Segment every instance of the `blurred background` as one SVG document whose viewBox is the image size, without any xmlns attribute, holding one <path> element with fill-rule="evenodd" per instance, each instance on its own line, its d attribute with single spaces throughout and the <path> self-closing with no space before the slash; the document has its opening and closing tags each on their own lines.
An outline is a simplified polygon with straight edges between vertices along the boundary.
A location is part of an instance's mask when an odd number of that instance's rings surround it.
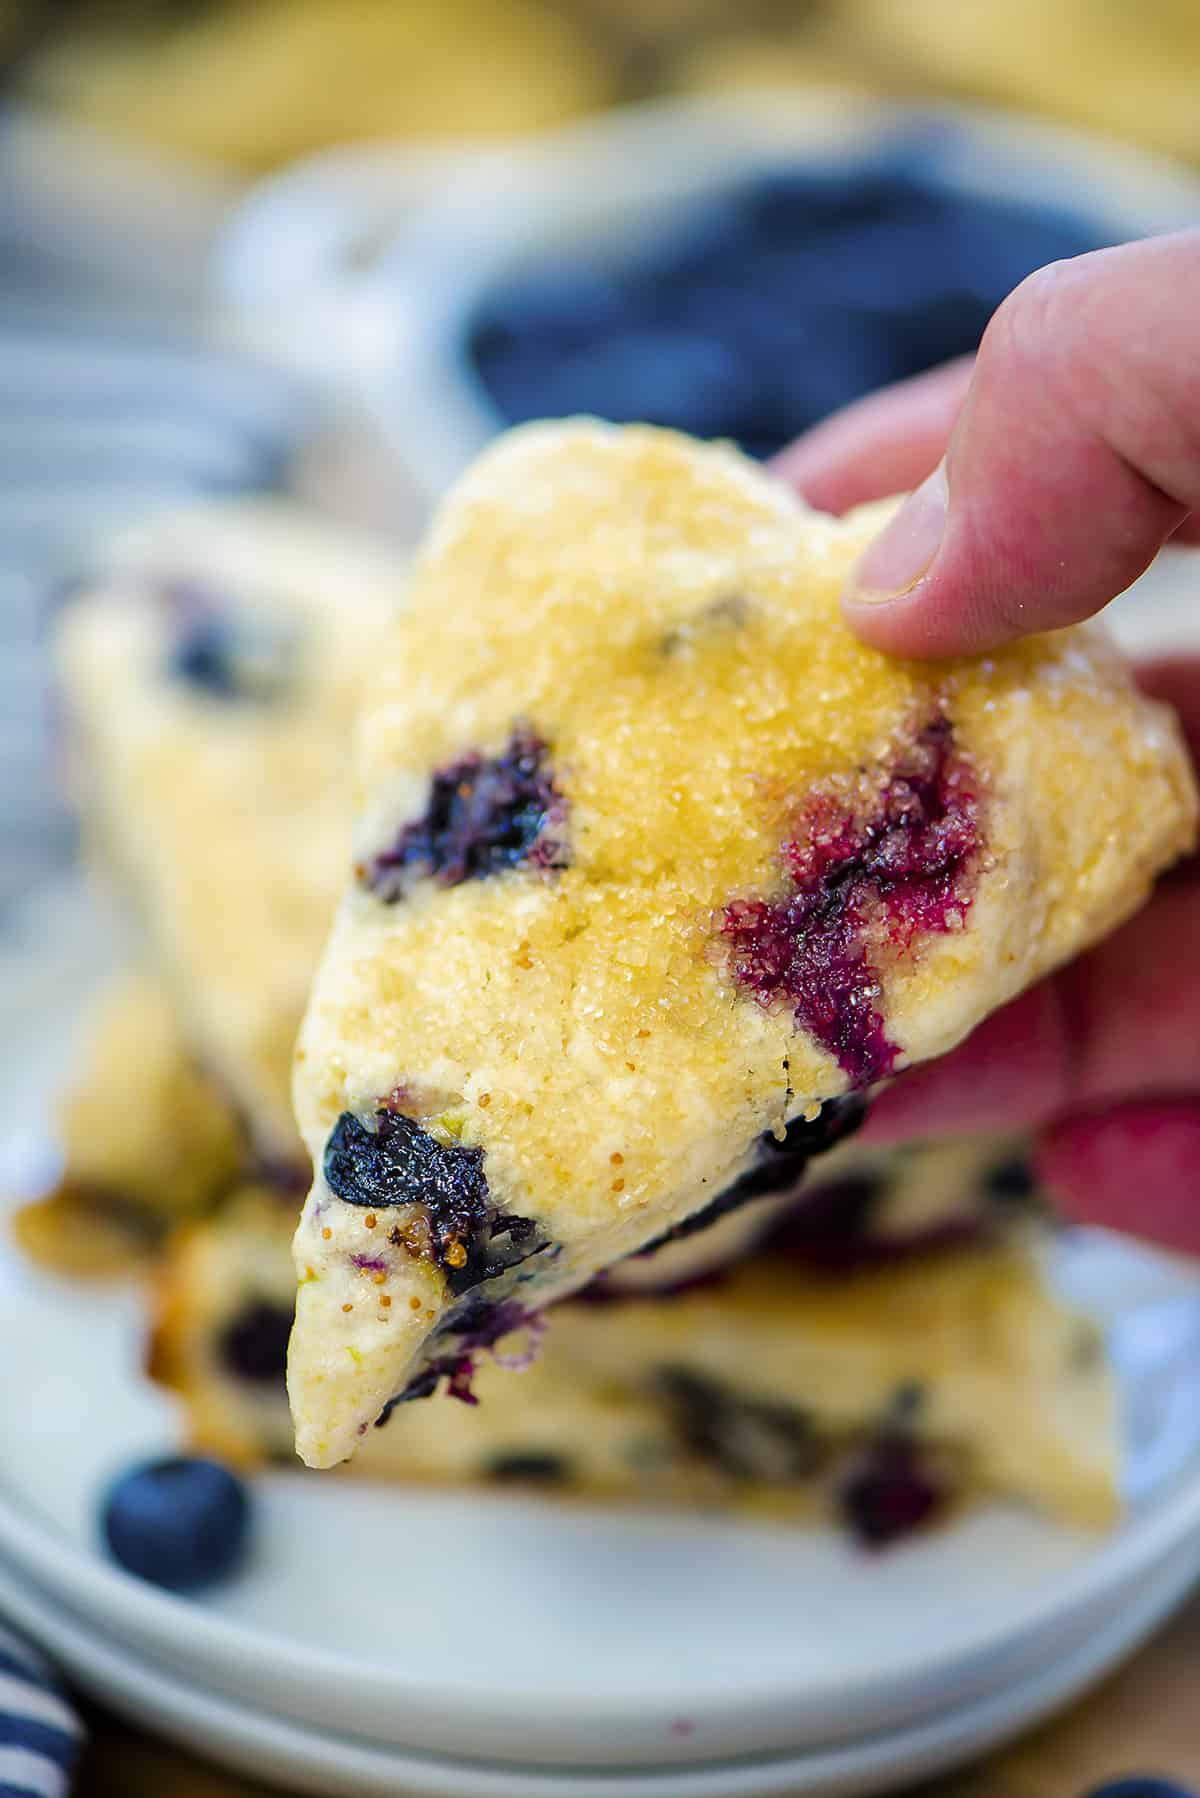
<svg viewBox="0 0 1200 1798">
<path fill-rule="evenodd" d="M 1155 209 L 1171 179 L 1130 157 L 1086 173 L 1042 140 L 1022 153 L 1022 127 L 991 145 L 987 206 L 976 191 L 971 149 L 907 129 L 868 145 L 875 108 L 898 102 L 928 115 L 981 103 L 1077 128 L 1187 166 L 1200 158 L 1200 8 L 1185 0 L 825 0 L 440 0 L 437 6 L 393 0 L 4 0 L 0 7 L 0 616 L 4 633 L 0 730 L 10 780 L 1 900 L 21 894 L 69 851 L 69 827 L 55 818 L 38 694 L 38 618 L 45 583 L 99 527 L 188 495 L 295 486 L 320 505 L 409 536 L 431 497 L 492 425 L 578 409 L 678 424 L 765 453 L 854 393 L 972 347 L 992 306 L 1028 267 L 1186 214 L 1186 188 Z M 679 206 L 647 231 L 646 205 L 723 187 L 767 153 L 760 139 L 748 155 L 743 130 L 794 101 L 808 176 L 720 207 Z M 535 255 L 530 180 L 513 172 L 514 147 L 581 121 L 599 121 L 600 147 L 542 197 L 552 241 Z M 683 108 L 687 130 L 606 140 L 604 119 L 651 102 Z M 404 331 L 421 339 L 412 401 L 399 394 Z M 442 393 L 434 376 L 464 357 L 473 390 Z M 1115 190 L 1134 168 L 1144 184 L 1118 221 Z M 972 205 L 937 191 L 954 159 Z M 409 404 L 425 438 L 415 446 L 397 416 Z M 585 242 L 571 240 L 574 180 Z M 414 227 L 405 276 L 395 246 Z M 431 310 L 458 338 L 430 337 Z"/>
</svg>

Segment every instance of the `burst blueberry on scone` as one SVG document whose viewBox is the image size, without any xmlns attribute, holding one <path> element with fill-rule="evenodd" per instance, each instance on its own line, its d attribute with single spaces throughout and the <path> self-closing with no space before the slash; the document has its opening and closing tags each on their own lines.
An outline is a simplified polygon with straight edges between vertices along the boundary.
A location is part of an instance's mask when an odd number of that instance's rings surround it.
<svg viewBox="0 0 1200 1798">
<path fill-rule="evenodd" d="M 516 1377 L 504 1363 L 528 1357 L 520 1326 L 476 1372 L 476 1406 L 443 1402 L 399 1407 L 367 1437 L 350 1470 L 373 1478 L 522 1485 L 563 1495 L 589 1493 L 681 1503 L 750 1505 L 786 1516 L 832 1513 L 863 1541 L 896 1540 L 986 1493 L 1026 1502 L 1074 1523 L 1105 1523 L 1116 1509 L 1118 1454 L 1110 1378 L 1097 1332 L 1058 1301 L 1037 1268 L 1045 1231 L 1029 1166 L 1013 1142 L 968 1142 L 892 1153 L 842 1151 L 823 1164 L 802 1196 L 747 1205 L 741 1216 L 758 1213 L 758 1240 L 742 1261 L 683 1279 L 675 1244 L 640 1259 L 637 1288 L 623 1288 L 614 1267 L 600 1285 L 554 1309 L 536 1360 Z M 292 1456 L 283 1370 L 293 1302 L 289 1214 L 272 1192 L 246 1189 L 214 1216 L 177 1231 L 157 1280 L 151 1372 L 183 1396 L 192 1445 L 248 1465 Z M 378 1274 L 364 1267 L 356 1280 L 363 1299 L 377 1289 Z"/>
<path fill-rule="evenodd" d="M 491 449 L 443 505 L 396 619 L 371 647 L 374 672 L 361 718 L 356 862 L 315 982 L 297 1055 L 296 1112 L 317 1173 L 295 1241 L 300 1293 L 288 1375 L 302 1458 L 327 1467 L 352 1454 L 390 1401 L 461 1382 L 461 1368 L 512 1325 L 711 1206 L 770 1157 L 767 1138 L 815 1148 L 849 1096 L 951 1047 L 992 1010 L 1123 920 L 1194 837 L 1195 792 L 1173 717 L 1139 695 L 1100 627 L 1079 627 L 964 663 L 912 666 L 870 652 L 841 623 L 838 588 L 883 514 L 824 518 L 736 453 L 656 430 L 575 422 L 517 430 Z"/>
<path fill-rule="evenodd" d="M 311 975 L 344 874 L 351 721 L 374 634 L 395 604 L 403 565 L 280 503 L 197 506 L 153 520 L 98 547 L 91 568 L 67 593 L 55 625 L 55 657 L 65 725 L 68 772 L 84 814 L 85 842 L 130 903 L 154 971 L 166 982 L 191 1054 L 223 1088 L 261 1156 L 305 1167 L 288 1098 L 291 1054 Z"/>
</svg>

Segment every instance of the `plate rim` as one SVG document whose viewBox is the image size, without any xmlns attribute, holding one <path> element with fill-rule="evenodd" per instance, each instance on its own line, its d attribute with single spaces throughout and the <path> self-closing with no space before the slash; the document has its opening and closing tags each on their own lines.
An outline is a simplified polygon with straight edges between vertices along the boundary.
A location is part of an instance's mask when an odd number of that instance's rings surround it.
<svg viewBox="0 0 1200 1798">
<path fill-rule="evenodd" d="M 1193 1563 L 1162 1563 L 1137 1599 L 1063 1657 L 1052 1653 L 1019 1680 L 948 1715 L 938 1714 L 864 1740 L 805 1751 L 663 1767 L 569 1767 L 456 1760 L 446 1755 L 429 1755 L 322 1730 L 184 1683 L 86 1629 L 81 1633 L 47 1612 L 1 1556 L 0 1593 L 11 1611 L 14 1592 L 18 1594 L 19 1624 L 54 1655 L 56 1651 L 77 1675 L 84 1659 L 117 1665 L 140 1697 L 158 1691 L 155 1721 L 160 1724 L 162 1694 L 195 1725 L 198 1712 L 245 1737 L 265 1729 L 276 1744 L 276 1777 L 280 1741 L 295 1770 L 326 1773 L 313 1762 L 331 1744 L 341 1758 L 335 1771 L 344 1777 L 346 1754 L 353 1754 L 362 1774 L 378 1772 L 387 1783 L 374 1788 L 356 1784 L 356 1793 L 406 1791 L 410 1798 L 570 1798 L 705 1798 L 848 1798 L 948 1770 L 1015 1737 L 1073 1701 L 1138 1648 L 1191 1591 L 1194 1575 Z M 122 1692 L 127 1713 L 139 1719 L 145 1714 L 134 1698 Z M 397 1789 L 396 1774 L 419 1776 L 420 1785 Z M 262 1771 L 263 1762 L 229 1762 Z M 910 1757 L 897 1774 L 897 1751 Z M 102 1695 L 112 1702 L 112 1673 Z M 320 1794 L 328 1788 L 306 1781 L 307 1789 Z M 182 1738 L 194 1748 L 196 1738 L 190 1732 Z"/>
<path fill-rule="evenodd" d="M 411 1672 L 381 1671 L 346 1653 L 296 1645 L 281 1633 L 195 1605 L 145 1584 L 102 1558 L 96 1547 L 61 1536 L 21 1513 L 0 1467 L 0 1550 L 20 1565 L 34 1582 L 92 1621 L 219 1686 L 247 1670 L 278 1690 L 291 1689 L 301 1705 L 306 1691 L 354 1687 L 366 1696 L 354 1714 L 371 1710 L 390 1717 L 420 1707 L 423 1728 L 463 1729 L 462 1691 Z M 863 1721 L 919 1712 L 945 1700 L 948 1693 L 976 1690 L 997 1661 L 1032 1657 L 1034 1643 L 1062 1639 L 1174 1549 L 1200 1535 L 1200 1466 L 1197 1462 L 1083 1554 L 1017 1622 L 983 1627 L 958 1648 L 929 1661 L 866 1675 L 853 1684 L 783 1675 L 721 1702 L 715 1732 L 744 1739 L 751 1727 L 782 1749 L 781 1723 L 808 1731 L 838 1719 L 834 1735 L 849 1739 Z M 543 1740 L 560 1739 L 565 1731 L 610 1732 L 618 1726 L 662 1734 L 687 1695 L 639 1688 L 542 1694 Z M 106 922 L 82 879 L 63 882 L 56 906 L 42 905 L 15 958 L 0 954 L 0 988 L 11 971 L 28 994 L 37 992 L 49 958 L 60 983 L 66 978 L 55 950 L 57 930 L 81 907 L 92 934 Z M 526 1687 L 489 1688 L 484 1704 L 475 1699 L 470 1732 L 496 1741 L 512 1736 L 512 1715 L 528 1700 Z M 64 1024 L 77 1024 L 83 993 L 71 986 Z M 401 1746 L 392 1733 L 380 1739 Z"/>
</svg>

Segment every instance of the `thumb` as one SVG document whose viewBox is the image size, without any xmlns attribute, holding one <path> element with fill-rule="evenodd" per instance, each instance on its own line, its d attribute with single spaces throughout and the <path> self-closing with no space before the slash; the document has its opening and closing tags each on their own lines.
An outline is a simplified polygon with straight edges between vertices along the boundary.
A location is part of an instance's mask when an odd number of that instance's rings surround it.
<svg viewBox="0 0 1200 1798">
<path fill-rule="evenodd" d="M 1039 270 L 1008 297 L 990 323 L 944 459 L 860 559 L 844 597 L 846 616 L 860 636 L 888 654 L 937 658 L 974 652 L 1092 616 L 1136 578 L 1200 499 L 1200 229 L 1091 254 Z"/>
</svg>

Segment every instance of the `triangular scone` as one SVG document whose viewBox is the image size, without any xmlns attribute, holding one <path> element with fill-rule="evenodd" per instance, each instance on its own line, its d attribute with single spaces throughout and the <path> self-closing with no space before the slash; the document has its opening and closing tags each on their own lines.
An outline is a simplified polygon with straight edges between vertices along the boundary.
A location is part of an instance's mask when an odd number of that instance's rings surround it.
<svg viewBox="0 0 1200 1798">
<path fill-rule="evenodd" d="M 573 422 L 522 428 L 496 443 L 444 504 L 393 628 L 378 643 L 360 733 L 358 860 L 317 977 L 298 1051 L 297 1115 L 318 1172 L 296 1239 L 300 1292 L 289 1374 L 300 1455 L 319 1467 L 346 1458 L 392 1396 L 429 1392 L 524 1310 L 538 1309 L 708 1205 L 769 1158 L 788 1124 L 796 1151 L 822 1103 L 950 1048 L 989 1012 L 1121 921 L 1193 838 L 1196 795 L 1172 715 L 1139 696 L 1099 627 L 1056 633 L 975 662 L 916 666 L 888 660 L 854 640 L 839 617 L 838 588 L 883 515 L 878 507 L 842 522 L 819 515 L 737 453 L 657 430 Z"/>
</svg>

